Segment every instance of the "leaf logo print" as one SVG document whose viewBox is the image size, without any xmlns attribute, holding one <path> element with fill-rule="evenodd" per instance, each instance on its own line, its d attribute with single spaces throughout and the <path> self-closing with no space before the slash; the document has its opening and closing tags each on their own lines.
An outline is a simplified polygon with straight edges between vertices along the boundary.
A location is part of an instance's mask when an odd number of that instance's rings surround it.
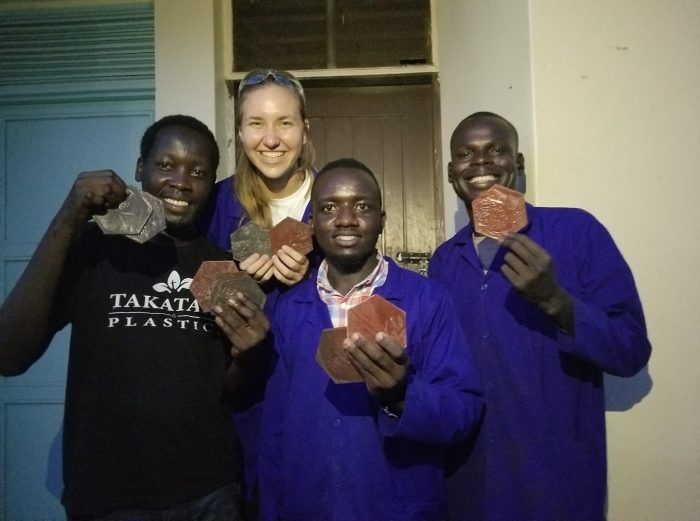
<svg viewBox="0 0 700 521">
<path fill-rule="evenodd" d="M 186 278 L 182 279 L 177 271 L 173 270 L 170 274 L 166 283 L 158 283 L 153 286 L 153 289 L 157 292 L 166 292 L 170 293 L 175 291 L 178 292 L 184 289 L 189 289 L 192 282 L 192 278 Z"/>
<path fill-rule="evenodd" d="M 156 292 L 166 292 L 170 293 L 171 291 L 167 284 L 162 282 L 154 285 L 153 288 Z"/>
<path fill-rule="evenodd" d="M 181 291 L 187 289 L 189 289 L 191 285 L 193 279 L 191 278 L 184 278 L 176 289 L 178 290 L 176 291 Z"/>
</svg>

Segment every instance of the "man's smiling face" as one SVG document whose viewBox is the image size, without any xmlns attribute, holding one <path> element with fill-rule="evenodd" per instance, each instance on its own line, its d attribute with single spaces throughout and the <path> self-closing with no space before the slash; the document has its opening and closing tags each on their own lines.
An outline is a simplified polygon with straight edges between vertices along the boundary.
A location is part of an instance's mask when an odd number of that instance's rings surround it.
<svg viewBox="0 0 700 521">
<path fill-rule="evenodd" d="M 448 166 L 448 178 L 458 196 L 464 201 L 468 208 L 478 194 L 497 184 L 510 188 L 514 188 L 519 158 L 517 150 L 517 136 L 506 122 L 497 117 L 483 116 L 463 121 L 453 133 L 450 144 L 451 160 Z"/>
<path fill-rule="evenodd" d="M 381 207 L 381 197 L 376 182 L 369 173 L 357 168 L 347 167 L 339 167 L 325 172 L 316 179 L 312 194 L 313 212 L 311 223 L 314 235 L 329 263 L 339 271 L 349 273 L 358 273 L 374 265 L 377 240 L 383 229 L 385 218 L 384 212 Z"/>
<path fill-rule="evenodd" d="M 152 149 L 146 158 L 139 158 L 137 163 L 136 180 L 141 182 L 143 190 L 148 192 L 162 200 L 168 229 L 191 228 L 198 214 L 206 203 L 215 181 L 215 173 L 212 145 L 204 135 L 190 128 L 172 125 L 164 127 L 158 131 Z"/>
</svg>

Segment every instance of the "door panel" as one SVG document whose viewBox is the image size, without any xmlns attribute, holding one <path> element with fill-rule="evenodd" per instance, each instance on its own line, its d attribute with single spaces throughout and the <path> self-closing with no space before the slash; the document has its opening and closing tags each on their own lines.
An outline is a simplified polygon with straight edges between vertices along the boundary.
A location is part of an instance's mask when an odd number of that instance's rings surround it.
<svg viewBox="0 0 700 521">
<path fill-rule="evenodd" d="M 52 2 L 53 6 L 30 6 L 31 2 L 0 3 L 0 133 L 0 302 L 7 295 L 20 276 L 44 232 L 81 170 L 113 169 L 129 183 L 133 183 L 141 133 L 154 119 L 154 15 L 152 2 L 113 4 L 91 1 L 72 6 L 65 2 Z M 59 500 L 63 489 L 61 453 L 63 408 L 70 332 L 68 327 L 56 335 L 46 353 L 24 375 L 0 379 L 0 521 L 58 520 L 66 518 Z"/>
<path fill-rule="evenodd" d="M 153 121 L 153 98 L 144 100 L 57 104 L 53 105 L 0 106 L 0 142 L 7 144 L 0 151 L 5 160 L 0 164 L 0 179 L 2 183 L 0 220 L 3 224 L 0 245 L 0 297 L 4 298 L 17 281 L 37 244 L 79 173 L 86 170 L 113 169 L 129 184 L 134 184 L 135 161 L 139 153 L 139 141 L 144 129 Z M 70 327 L 55 336 L 46 353 L 22 376 L 0 379 L 0 492 L 0 520 L 64 519 L 64 515 L 60 500 L 62 490 L 61 434 Z"/>
<path fill-rule="evenodd" d="M 380 246 L 384 253 L 395 258 L 401 251 L 430 252 L 443 240 L 442 185 L 438 168 L 438 155 L 434 147 L 434 121 L 435 115 L 433 87 L 429 85 L 402 85 L 397 86 L 345 87 L 311 87 L 306 89 L 311 138 L 317 153 L 317 167 L 340 157 L 352 157 L 363 162 L 375 172 L 383 193 L 387 222 Z M 416 270 L 421 265 L 407 265 Z"/>
<path fill-rule="evenodd" d="M 77 114 L 70 109 L 56 113 L 50 107 L 43 107 L 31 114 L 5 118 L 2 132 L 6 140 L 6 222 L 5 237 L 8 242 L 38 242 L 51 219 L 58 209 L 78 173 L 85 170 L 114 169 L 129 185 L 134 183 L 135 162 L 138 155 L 138 140 L 143 130 L 153 119 L 148 110 L 139 116 L 134 114 L 124 115 L 115 112 L 111 103 L 106 114 L 91 115 L 81 112 L 89 107 L 81 108 Z"/>
<path fill-rule="evenodd" d="M 4 417 L 7 425 L 6 441 L 5 475 L 12 477 L 6 481 L 5 495 L 7 503 L 5 519 L 12 520 L 63 519 L 65 515 L 58 499 L 62 490 L 61 467 L 60 429 L 63 413 L 63 404 L 53 399 L 43 400 L 38 396 L 30 396 L 24 393 L 22 399 L 5 405 Z"/>
</svg>

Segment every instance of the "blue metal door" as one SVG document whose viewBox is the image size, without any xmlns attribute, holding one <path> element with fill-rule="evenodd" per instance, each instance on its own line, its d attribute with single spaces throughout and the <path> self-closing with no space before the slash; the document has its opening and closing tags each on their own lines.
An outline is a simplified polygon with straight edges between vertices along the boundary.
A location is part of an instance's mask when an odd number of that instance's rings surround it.
<svg viewBox="0 0 700 521">
<path fill-rule="evenodd" d="M 113 169 L 129 183 L 134 183 L 134 173 L 141 133 L 154 119 L 152 5 L 137 5 L 126 8 L 111 9 L 58 9 L 42 12 L 1 14 L 0 35 L 5 43 L 15 37 L 15 43 L 1 49 L 0 66 L 4 74 L 0 79 L 0 300 L 6 296 L 19 277 L 47 226 L 63 201 L 77 175 L 84 170 Z M 62 489 L 61 466 L 61 434 L 68 351 L 69 329 L 56 335 L 46 354 L 24 375 L 0 379 L 0 521 L 60 520 L 66 518 L 60 500 Z M 105 24 L 116 24 L 115 39 L 124 43 L 131 38 L 119 34 L 130 22 L 144 28 L 141 43 L 130 42 L 150 66 L 136 72 L 133 65 L 126 76 L 117 69 L 124 66 L 124 52 L 111 62 L 85 39 L 90 21 L 94 21 L 96 33 L 105 29 Z M 36 37 L 17 34 L 28 16 L 39 33 Z M 16 58 L 15 50 L 29 45 L 37 58 Z M 70 31 L 72 26 L 76 38 L 57 38 L 63 29 Z M 109 41 L 101 37 L 99 44 L 109 51 Z M 40 41 L 46 33 L 56 40 Z M 58 49 L 66 44 L 73 50 Z M 96 60 L 100 65 L 91 70 Z"/>
</svg>

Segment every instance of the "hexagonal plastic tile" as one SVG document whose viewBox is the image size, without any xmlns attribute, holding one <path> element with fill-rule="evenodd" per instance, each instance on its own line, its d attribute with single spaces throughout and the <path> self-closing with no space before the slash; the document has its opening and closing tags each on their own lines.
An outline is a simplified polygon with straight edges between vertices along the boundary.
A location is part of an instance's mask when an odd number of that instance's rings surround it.
<svg viewBox="0 0 700 521">
<path fill-rule="evenodd" d="M 375 337 L 378 332 L 383 331 L 398 342 L 405 348 L 407 344 L 406 333 L 406 315 L 405 311 L 392 304 L 379 295 L 373 295 L 367 300 L 349 310 L 347 323 L 348 337 L 357 332 L 364 336 L 367 340 L 376 344 Z"/>
<path fill-rule="evenodd" d="M 135 235 L 140 233 L 152 212 L 152 208 L 142 196 L 142 191 L 128 185 L 126 189 L 127 196 L 125 200 L 121 202 L 117 208 L 109 209 L 104 215 L 92 215 L 95 221 L 101 229 L 104 234 L 108 234 Z"/>
<path fill-rule="evenodd" d="M 257 282 L 251 276 L 244 272 L 239 271 L 232 273 L 220 273 L 216 275 L 210 287 L 209 307 L 212 308 L 218 305 L 223 307 L 228 299 L 232 298 L 237 290 L 244 294 L 261 308 L 263 308 L 266 297 L 265 293 L 261 290 Z"/>
<path fill-rule="evenodd" d="M 152 210 L 141 231 L 137 234 L 127 234 L 126 237 L 142 244 L 146 242 L 160 233 L 165 230 L 167 225 L 162 200 L 144 191 L 140 193 L 146 203 Z"/>
<path fill-rule="evenodd" d="M 527 215 L 524 195 L 514 190 L 499 185 L 495 185 L 479 195 L 472 201 L 472 206 L 474 221 L 474 230 L 478 233 L 499 240 L 503 239 L 508 233 L 516 232 L 527 226 Z"/>
<path fill-rule="evenodd" d="M 216 276 L 222 273 L 233 273 L 239 271 L 233 261 L 203 261 L 192 280 L 190 290 L 199 304 L 201 310 L 205 312 L 209 311 L 210 291 L 212 282 L 215 280 Z"/>
<path fill-rule="evenodd" d="M 272 228 L 269 233 L 272 253 L 275 253 L 285 244 L 289 245 L 304 256 L 313 250 L 313 244 L 310 226 L 300 221 L 290 217 L 287 217 Z"/>
<path fill-rule="evenodd" d="M 240 262 L 244 260 L 254 253 L 271 255 L 270 240 L 268 231 L 254 223 L 250 222 L 242 226 L 230 235 L 232 258 Z"/>
<path fill-rule="evenodd" d="M 326 329 L 322 332 L 315 358 L 334 383 L 339 384 L 361 382 L 364 380 L 357 370 L 352 365 L 347 355 L 341 346 L 343 342 L 347 337 L 347 327 Z"/>
</svg>

